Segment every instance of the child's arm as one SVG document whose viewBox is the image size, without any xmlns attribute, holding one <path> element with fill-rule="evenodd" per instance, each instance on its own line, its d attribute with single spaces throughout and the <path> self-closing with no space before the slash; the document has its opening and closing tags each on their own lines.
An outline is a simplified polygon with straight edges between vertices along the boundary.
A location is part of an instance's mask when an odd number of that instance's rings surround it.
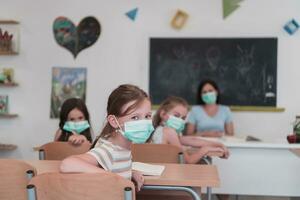
<svg viewBox="0 0 300 200">
<path fill-rule="evenodd" d="M 179 138 L 182 145 L 186 146 L 190 146 L 198 148 L 205 147 L 217 147 L 223 149 L 224 153 L 224 158 L 228 158 L 229 156 L 229 151 L 227 147 L 223 144 L 220 142 L 209 141 L 207 140 L 197 138 L 199 137 L 191 136 L 182 136 Z"/>
<path fill-rule="evenodd" d="M 190 154 L 184 151 L 183 147 L 180 142 L 178 135 L 174 129 L 168 127 L 164 127 L 163 130 L 163 141 L 167 141 L 167 144 L 169 144 L 177 146 L 183 150 L 185 162 L 189 164 L 194 164 L 198 163 L 201 159 L 201 158 L 205 156 L 210 152 L 221 152 L 224 157 L 226 157 L 226 153 L 222 148 L 215 146 L 217 147 L 211 146 L 204 146 L 200 148 L 197 149 L 197 150 Z"/>
<path fill-rule="evenodd" d="M 55 134 L 54 141 L 58 141 L 61 135 L 62 131 L 59 129 L 58 129 Z"/>
<path fill-rule="evenodd" d="M 205 146 L 198 149 L 198 150 L 190 154 L 189 154 L 185 152 L 184 155 L 186 163 L 191 164 L 195 164 L 197 163 L 205 156 L 210 152 L 219 152 L 223 154 L 225 156 L 224 150 L 222 148 L 216 147 Z"/>
<path fill-rule="evenodd" d="M 96 159 L 96 158 L 89 154 L 85 153 L 86 154 L 74 155 L 76 156 L 71 156 L 63 160 L 60 166 L 60 171 L 64 173 L 73 172 L 78 172 L 97 173 L 104 173 L 106 172 L 104 169 L 100 168 Z"/>
<path fill-rule="evenodd" d="M 221 147 L 225 146 L 223 144 L 219 142 L 210 141 L 203 139 L 198 138 L 200 137 L 194 136 L 181 136 L 180 138 L 179 136 L 180 142 L 181 144 L 185 146 L 199 147 L 208 146 Z"/>
</svg>

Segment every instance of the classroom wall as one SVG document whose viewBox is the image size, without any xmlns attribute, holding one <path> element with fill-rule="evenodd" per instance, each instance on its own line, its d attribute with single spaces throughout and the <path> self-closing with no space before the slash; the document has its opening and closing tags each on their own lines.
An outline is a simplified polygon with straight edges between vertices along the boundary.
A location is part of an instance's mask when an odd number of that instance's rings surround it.
<svg viewBox="0 0 300 200">
<path fill-rule="evenodd" d="M 285 108 L 285 112 L 278 113 L 256 112 L 233 112 L 236 133 L 240 136 L 250 135 L 266 138 L 284 138 L 292 129 L 291 123 L 294 119 L 296 114 L 300 114 L 300 94 L 298 90 L 300 69 L 299 53 L 300 49 L 300 31 L 293 36 L 289 36 L 281 27 L 292 18 L 300 20 L 300 0 L 253 0 L 243 1 L 240 8 L 224 21 L 222 17 L 222 0 L 216 0 L 129 0 L 91 0 L 87 1 L 73 0 L 61 0 L 45 1 L 29 0 L 23 1 L 11 0 L 1 2 L 0 11 L 0 19 L 12 19 L 20 21 L 20 54 L 16 56 L 0 56 L 0 67 L 13 67 L 15 71 L 15 78 L 20 85 L 15 88 L 0 88 L 0 94 L 8 94 L 10 98 L 10 108 L 11 112 L 20 114 L 18 118 L 12 119 L 0 119 L 0 143 L 12 143 L 18 145 L 18 149 L 10 152 L 0 152 L 0 157 L 8 157 L 32 159 L 37 158 L 37 153 L 33 151 L 32 147 L 51 141 L 58 126 L 58 120 L 50 119 L 51 70 L 52 66 L 84 67 L 88 68 L 87 91 L 87 97 L 86 101 L 89 108 L 95 133 L 98 133 L 104 121 L 107 98 L 112 89 L 123 83 L 134 83 L 148 91 L 148 38 L 152 36 L 179 37 L 253 37 L 274 36 L 279 38 L 278 51 L 278 106 Z M 52 31 L 52 24 L 55 18 L 62 15 L 70 18 L 76 23 L 86 16 L 93 15 L 100 21 L 102 28 L 102 33 L 96 44 L 80 53 L 75 61 L 69 52 L 56 44 Z M 178 31 L 170 28 L 170 20 L 178 8 L 182 9 L 189 13 L 190 17 L 184 29 Z M 136 7 L 140 9 L 135 23 L 131 21 L 123 14 Z"/>
</svg>

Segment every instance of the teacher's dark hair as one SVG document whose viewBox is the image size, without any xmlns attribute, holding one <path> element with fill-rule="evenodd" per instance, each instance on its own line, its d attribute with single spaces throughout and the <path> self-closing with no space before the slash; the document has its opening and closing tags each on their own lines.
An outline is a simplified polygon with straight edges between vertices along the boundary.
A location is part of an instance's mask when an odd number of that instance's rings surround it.
<svg viewBox="0 0 300 200">
<path fill-rule="evenodd" d="M 219 88 L 216 83 L 216 82 L 212 81 L 214 80 L 208 79 L 206 79 L 201 81 L 198 87 L 196 101 L 197 99 L 197 104 L 199 105 L 203 105 L 206 103 L 202 100 L 201 93 L 202 95 L 202 90 L 205 85 L 208 84 L 212 85 L 217 92 L 217 97 L 216 104 L 219 104 L 220 102 L 220 92 Z"/>
</svg>

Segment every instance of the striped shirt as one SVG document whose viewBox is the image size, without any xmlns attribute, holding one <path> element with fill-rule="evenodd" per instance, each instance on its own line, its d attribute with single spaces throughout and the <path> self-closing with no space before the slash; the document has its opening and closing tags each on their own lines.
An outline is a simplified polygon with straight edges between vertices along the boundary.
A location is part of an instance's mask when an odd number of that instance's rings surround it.
<svg viewBox="0 0 300 200">
<path fill-rule="evenodd" d="M 131 155 L 131 151 L 116 145 L 112 144 L 110 141 L 106 140 L 100 138 L 97 142 L 94 148 L 89 151 L 88 153 L 96 158 L 97 162 L 99 163 L 104 170 L 109 171 L 113 173 L 115 173 L 125 178 L 130 179 L 131 179 L 132 172 L 131 168 L 132 162 Z"/>
</svg>

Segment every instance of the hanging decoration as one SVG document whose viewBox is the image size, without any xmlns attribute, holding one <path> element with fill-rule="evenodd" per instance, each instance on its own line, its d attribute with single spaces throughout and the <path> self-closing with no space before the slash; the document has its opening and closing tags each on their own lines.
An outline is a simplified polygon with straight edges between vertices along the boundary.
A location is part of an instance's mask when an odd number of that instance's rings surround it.
<svg viewBox="0 0 300 200">
<path fill-rule="evenodd" d="M 230 14 L 231 14 L 237 9 L 241 6 L 239 5 L 242 0 L 223 0 L 223 19 L 227 18 Z"/>
<path fill-rule="evenodd" d="M 72 21 L 65 17 L 60 17 L 56 18 L 53 24 L 53 30 L 55 39 L 58 44 L 63 47 L 69 50 L 75 58 L 76 58 L 80 51 L 91 46 L 96 42 L 99 37 L 101 32 L 101 28 L 100 24 L 96 18 L 90 16 L 81 20 L 78 26 L 76 27 Z"/>
<path fill-rule="evenodd" d="M 299 29 L 299 25 L 297 21 L 294 19 L 293 19 L 289 21 L 284 25 L 284 30 L 291 35 L 292 35 Z"/>
<path fill-rule="evenodd" d="M 127 17 L 133 21 L 135 21 L 136 17 L 137 17 L 138 9 L 139 8 L 134 8 L 136 9 L 133 9 L 127 12 L 126 15 Z"/>
<path fill-rule="evenodd" d="M 186 22 L 188 18 L 188 14 L 185 12 L 181 10 L 177 10 L 177 11 L 173 18 L 171 22 L 171 26 L 176 29 L 181 29 L 184 25 Z"/>
</svg>

